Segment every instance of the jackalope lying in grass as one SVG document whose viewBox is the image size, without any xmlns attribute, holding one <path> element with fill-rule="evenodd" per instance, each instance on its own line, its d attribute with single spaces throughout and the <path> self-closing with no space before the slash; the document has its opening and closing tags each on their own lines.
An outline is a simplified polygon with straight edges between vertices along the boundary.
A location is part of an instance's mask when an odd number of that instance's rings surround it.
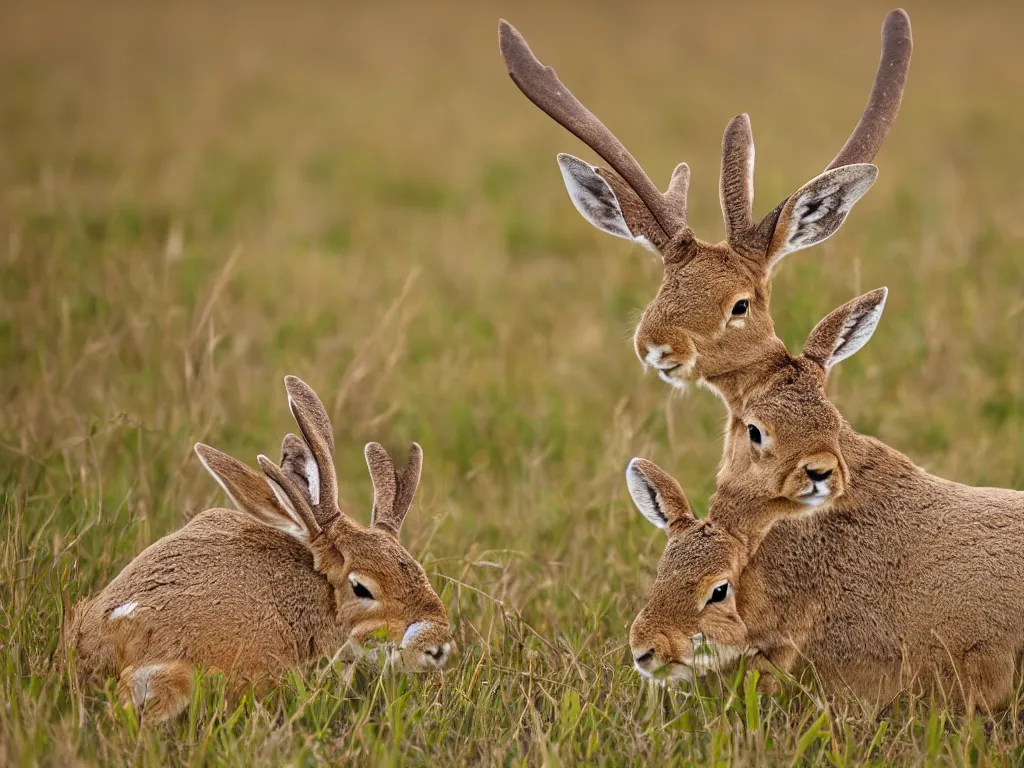
<svg viewBox="0 0 1024 768">
<path fill-rule="evenodd" d="M 754 668 L 790 672 L 812 663 L 827 691 L 848 691 L 870 703 L 884 703 L 900 692 L 940 691 L 960 706 L 998 708 L 1011 696 L 1014 669 L 1024 647 L 1024 492 L 970 487 L 932 476 L 883 442 L 854 432 L 823 392 L 829 368 L 867 343 L 880 317 L 886 294 L 883 288 L 851 301 L 825 318 L 810 334 L 801 356 L 778 360 L 733 413 L 708 519 L 695 519 L 680 485 L 651 462 L 634 458 L 626 472 L 630 492 L 641 513 L 670 536 L 648 602 L 631 627 L 630 641 L 636 667 L 645 677 L 685 680 L 750 654 Z"/>
<path fill-rule="evenodd" d="M 117 675 L 119 698 L 143 710 L 148 721 L 173 717 L 188 704 L 195 665 L 219 670 L 242 682 L 266 685 L 301 663 L 346 652 L 358 653 L 369 636 L 384 633 L 399 646 L 400 658 L 411 671 L 427 671 L 445 666 L 453 646 L 446 612 L 420 564 L 398 543 L 399 532 L 420 479 L 422 453 L 414 443 L 405 470 L 399 471 L 380 444 L 367 444 L 366 457 L 375 491 L 371 527 L 365 528 L 339 510 L 331 423 L 318 397 L 302 380 L 290 376 L 285 379 L 289 404 L 303 437 L 286 436 L 281 467 L 261 455 L 258 461 L 265 475 L 206 445 L 196 444 L 196 454 L 239 510 L 212 509 L 195 516 L 187 525 L 146 548 L 101 592 L 74 607 L 65 640 L 74 650 L 75 668 L 82 683 Z"/>
<path fill-rule="evenodd" d="M 728 124 L 723 141 L 720 192 L 727 239 L 717 245 L 699 240 L 687 224 L 686 203 L 690 172 L 685 162 L 675 168 L 667 192 L 662 194 L 620 141 L 563 86 L 552 68 L 540 64 L 519 32 L 504 20 L 499 23 L 500 49 L 512 80 L 531 101 L 596 152 L 613 170 L 602 169 L 567 154 L 557 157 L 571 199 L 584 218 L 604 232 L 643 243 L 661 255 L 666 269 L 659 292 L 647 307 L 634 335 L 635 351 L 643 363 L 656 369 L 660 378 L 678 387 L 693 379 L 717 391 L 730 406 L 755 379 L 741 374 L 768 351 L 784 347 L 775 335 L 769 308 L 772 272 L 784 255 L 822 242 L 838 229 L 853 206 L 874 182 L 878 169 L 870 164 L 889 133 L 900 106 L 912 50 L 910 22 L 904 10 L 894 10 L 883 21 L 881 59 L 867 105 L 854 132 L 824 172 L 793 193 L 756 223 L 753 217 L 754 146 L 748 115 L 738 115 Z"/>
</svg>

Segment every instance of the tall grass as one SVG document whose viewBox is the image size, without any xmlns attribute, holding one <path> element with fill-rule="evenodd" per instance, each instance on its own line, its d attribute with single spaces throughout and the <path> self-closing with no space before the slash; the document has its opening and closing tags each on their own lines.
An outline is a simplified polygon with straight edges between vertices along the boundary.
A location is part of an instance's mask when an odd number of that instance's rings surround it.
<svg viewBox="0 0 1024 768">
<path fill-rule="evenodd" d="M 927 702 L 905 702 L 879 714 L 850 703 L 824 707 L 812 676 L 773 699 L 758 697 L 749 679 L 709 679 L 692 692 L 648 689 L 630 669 L 626 636 L 664 542 L 632 509 L 620 475 L 630 456 L 647 455 L 675 473 L 699 508 L 707 501 L 721 445 L 722 405 L 704 392 L 676 398 L 638 366 L 629 343 L 632 324 L 658 285 L 661 267 L 649 255 L 588 228 L 566 199 L 553 159 L 557 151 L 588 152 L 524 100 L 507 80 L 496 51 L 496 19 L 504 14 L 662 181 L 680 159 L 692 166 L 691 223 L 708 240 L 721 230 L 716 194 L 720 133 L 733 113 L 750 112 L 758 148 L 757 207 L 763 212 L 826 165 L 859 116 L 877 59 L 878 29 L 887 6 L 868 4 L 655 6 L 521 3 L 199 4 L 8 2 L 0 29 L 0 528 L 0 764 L 312 764 L 319 761 L 409 764 L 830 763 L 995 763 L 1024 759 L 1016 707 L 994 721 L 959 721 Z M 76 691 L 55 653 L 66 606 L 102 586 L 142 548 L 222 497 L 190 454 L 198 439 L 246 459 L 273 450 L 291 425 L 281 381 L 285 373 L 301 375 L 322 395 L 334 420 L 343 502 L 365 520 L 372 500 L 360 447 L 371 438 L 396 449 L 416 438 L 426 450 L 424 481 L 404 534 L 448 606 L 463 653 L 443 678 L 408 678 L 325 667 L 300 672 L 267 698 L 231 707 L 216 676 L 202 678 L 185 719 L 164 728 L 143 727 L 104 690 Z M 835 374 L 831 394 L 857 428 L 886 440 L 935 472 L 969 483 L 1023 487 L 1024 263 L 1022 9 L 994 3 L 911 7 L 917 46 L 903 111 L 879 160 L 882 178 L 835 238 L 781 267 L 773 296 L 778 333 L 795 348 L 820 316 L 858 293 L 883 284 L 891 288 L 885 319 L 870 345 Z"/>
</svg>

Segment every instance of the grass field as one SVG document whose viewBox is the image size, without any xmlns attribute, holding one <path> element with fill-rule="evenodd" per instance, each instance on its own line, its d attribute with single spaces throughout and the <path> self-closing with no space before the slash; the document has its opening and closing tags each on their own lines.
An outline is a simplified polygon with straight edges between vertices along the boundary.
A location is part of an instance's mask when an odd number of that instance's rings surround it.
<svg viewBox="0 0 1024 768">
<path fill-rule="evenodd" d="M 1024 759 L 1024 701 L 994 722 L 958 720 L 922 701 L 877 715 L 852 704 L 820 708 L 812 677 L 770 700 L 739 679 L 709 679 L 691 693 L 648 688 L 630 668 L 627 635 L 665 540 L 632 509 L 621 474 L 630 456 L 645 455 L 674 471 L 700 510 L 713 489 L 724 415 L 720 402 L 701 390 L 680 398 L 638 366 L 629 340 L 634 322 L 660 282 L 660 264 L 646 252 L 591 229 L 570 206 L 553 159 L 557 151 L 589 152 L 527 102 L 508 80 L 497 53 L 496 18 L 506 15 L 581 98 L 609 123 L 661 184 L 681 159 L 692 165 L 691 224 L 707 240 L 722 232 L 717 193 L 720 134 L 732 114 L 750 112 L 758 149 L 757 211 L 762 213 L 825 166 L 859 117 L 878 57 L 878 28 L 889 6 L 872 3 L 648 5 L 512 3 L 81 3 L 17 0 L 0 12 L 0 614 L 0 764 L 310 764 L 322 760 L 394 765 L 687 763 L 984 764 Z M 190 451 L 200 439 L 253 463 L 293 428 L 283 395 L 284 374 L 299 374 L 321 394 L 334 420 L 342 498 L 357 517 L 368 519 L 371 490 L 361 446 L 373 438 L 400 452 L 414 438 L 426 451 L 423 483 L 403 535 L 447 605 L 462 653 L 443 678 L 397 678 L 363 669 L 347 684 L 344 669 L 310 669 L 264 701 L 228 708 L 222 680 L 204 677 L 186 718 L 170 727 L 142 728 L 102 690 L 74 694 L 55 656 L 63 606 L 103 586 L 143 547 L 223 498 Z M 835 372 L 830 390 L 849 421 L 936 472 L 963 482 L 1024 488 L 1024 189 L 1022 5 L 978 2 L 910 5 L 916 45 L 904 107 L 880 158 L 881 178 L 833 240 L 790 258 L 776 279 L 773 312 L 780 336 L 794 348 L 825 312 L 866 289 L 889 285 L 887 313 L 871 345 Z"/>
</svg>

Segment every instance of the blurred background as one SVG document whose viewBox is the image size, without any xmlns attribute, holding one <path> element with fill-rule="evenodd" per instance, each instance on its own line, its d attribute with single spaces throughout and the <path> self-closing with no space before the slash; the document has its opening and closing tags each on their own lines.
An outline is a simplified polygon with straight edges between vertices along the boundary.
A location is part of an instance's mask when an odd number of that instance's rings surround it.
<svg viewBox="0 0 1024 768">
<path fill-rule="evenodd" d="M 592 727 L 624 754 L 658 755 L 637 733 L 632 702 L 641 686 L 626 666 L 626 635 L 665 542 L 631 507 L 621 477 L 628 458 L 644 454 L 676 474 L 701 514 L 713 486 L 725 415 L 721 402 L 699 389 L 681 398 L 639 367 L 630 342 L 634 323 L 660 282 L 661 265 L 652 254 L 592 229 L 572 208 L 554 161 L 558 151 L 595 156 L 527 101 L 509 81 L 497 51 L 497 18 L 507 17 L 579 98 L 612 128 L 660 185 L 683 159 L 691 165 L 690 221 L 704 240 L 723 237 L 717 190 L 722 130 L 734 113 L 750 113 L 757 149 L 755 212 L 759 215 L 825 168 L 860 117 L 876 67 L 885 4 L 516 2 L 76 3 L 5 2 L 0 37 L 0 481 L 5 510 L 0 555 L 5 627 L 0 642 L 8 698 L 46 689 L 48 708 L 4 716 L 9 755 L 30 755 L 38 732 L 70 753 L 101 749 L 64 722 L 71 703 L 50 665 L 64 602 L 100 588 L 147 544 L 223 498 L 190 451 L 199 439 L 251 462 L 292 430 L 281 377 L 298 374 L 319 392 L 334 420 L 342 499 L 365 522 L 372 498 L 361 446 L 374 439 L 401 453 L 414 438 L 425 447 L 425 476 L 403 537 L 443 592 L 463 647 L 465 681 L 484 660 L 494 688 L 517 701 L 523 668 L 553 679 L 580 674 L 580 695 L 611 713 Z M 1024 51 L 1019 44 L 1024 6 L 951 2 L 910 5 L 915 47 L 903 109 L 877 161 L 881 178 L 834 239 L 788 258 L 777 274 L 772 306 L 778 333 L 794 351 L 819 318 L 853 296 L 883 284 L 891 288 L 886 314 L 871 344 L 832 375 L 831 394 L 854 427 L 885 440 L 934 472 L 968 483 L 1024 488 L 1021 337 L 1024 330 Z M 512 707 L 464 727 L 525 727 Z M 589 734 L 572 732 L 562 753 L 582 758 Z M 509 737 L 508 754 L 535 754 L 533 737 Z M 432 725 L 421 723 L 410 744 L 429 743 Z M 480 687 L 462 697 L 482 704 Z"/>
</svg>

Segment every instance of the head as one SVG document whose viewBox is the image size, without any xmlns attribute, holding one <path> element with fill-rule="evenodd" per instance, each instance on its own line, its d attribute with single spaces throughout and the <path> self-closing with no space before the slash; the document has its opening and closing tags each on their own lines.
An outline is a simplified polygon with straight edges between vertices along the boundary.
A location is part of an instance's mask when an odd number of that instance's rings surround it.
<svg viewBox="0 0 1024 768">
<path fill-rule="evenodd" d="M 291 410 L 302 436 L 288 435 L 283 442 L 281 466 L 262 455 L 258 457 L 263 476 L 224 454 L 198 443 L 196 453 L 237 507 L 298 540 L 311 551 L 314 569 L 323 575 L 332 588 L 337 622 L 348 629 L 351 644 L 361 650 L 372 639 L 381 639 L 395 646 L 404 667 L 412 671 L 427 671 L 444 667 L 455 648 L 444 606 L 430 584 L 423 568 L 398 541 L 401 527 L 419 483 L 423 451 L 413 443 L 405 468 L 399 471 L 388 454 L 377 442 L 366 445 L 365 454 L 374 488 L 374 504 L 369 527 L 365 527 L 341 511 L 333 459 L 334 443 L 330 419 L 316 394 L 298 378 L 290 375 L 285 381 Z"/>
<path fill-rule="evenodd" d="M 768 308 L 773 271 L 785 255 L 821 242 L 836 232 L 852 208 L 873 184 L 878 170 L 870 163 L 886 137 L 899 108 L 911 53 L 910 19 L 901 9 L 888 14 L 882 29 L 882 58 L 868 104 L 856 129 L 827 169 L 788 197 L 758 221 L 753 216 L 754 148 L 749 117 L 740 114 L 729 123 L 723 140 L 720 194 L 727 239 L 716 244 L 698 239 L 687 224 L 686 203 L 690 172 L 685 162 L 675 168 L 666 192 L 662 194 L 617 138 L 567 90 L 551 69 L 538 62 L 522 37 L 508 22 L 500 22 L 500 45 L 510 76 L 527 97 L 594 150 L 612 167 L 606 170 L 564 153 L 557 159 L 571 199 L 583 218 L 606 233 L 638 242 L 659 255 L 666 268 L 660 289 L 645 311 L 635 333 L 635 350 L 642 363 L 655 369 L 662 380 L 681 387 L 690 379 L 713 383 L 715 378 L 742 368 L 763 356 L 766 345 L 778 344 Z"/>
<path fill-rule="evenodd" d="M 754 503 L 779 502 L 787 515 L 818 512 L 841 499 L 851 482 L 840 439 L 846 422 L 824 393 L 828 373 L 835 364 L 855 353 L 870 339 L 882 315 L 887 294 L 883 287 L 846 303 L 825 317 L 810 334 L 800 356 L 792 357 L 769 377 L 753 386 L 730 416 L 729 430 L 717 486 Z"/>
<path fill-rule="evenodd" d="M 685 495 L 676 481 L 656 465 L 644 459 L 634 458 L 626 469 L 627 484 L 634 503 L 645 518 L 668 535 L 668 543 L 659 564 L 656 579 L 649 591 L 647 603 L 634 621 L 630 631 L 630 647 L 635 667 L 644 677 L 664 682 L 690 680 L 707 672 L 726 668 L 747 653 L 746 628 L 737 610 L 736 591 L 747 556 L 744 542 L 710 519 L 697 519 L 692 513 Z"/>
</svg>

